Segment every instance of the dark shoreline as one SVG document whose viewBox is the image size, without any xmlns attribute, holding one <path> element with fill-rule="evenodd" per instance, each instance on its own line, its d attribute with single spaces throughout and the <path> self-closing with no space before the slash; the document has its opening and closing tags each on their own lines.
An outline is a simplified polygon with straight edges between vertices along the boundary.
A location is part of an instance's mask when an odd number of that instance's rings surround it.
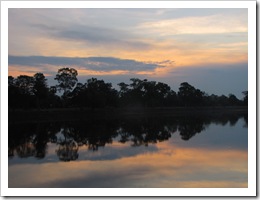
<svg viewBox="0 0 260 200">
<path fill-rule="evenodd" d="M 93 118 L 102 119 L 106 119 L 130 117 L 147 117 L 168 116 L 172 116 L 176 117 L 181 116 L 201 116 L 201 115 L 210 117 L 212 116 L 241 114 L 248 115 L 248 107 L 240 106 L 235 107 L 171 107 L 141 108 L 134 107 L 126 108 L 98 108 L 94 109 L 86 108 L 72 108 L 33 110 L 8 110 L 8 118 L 9 122 L 16 122 L 51 121 L 81 120 Z"/>
</svg>

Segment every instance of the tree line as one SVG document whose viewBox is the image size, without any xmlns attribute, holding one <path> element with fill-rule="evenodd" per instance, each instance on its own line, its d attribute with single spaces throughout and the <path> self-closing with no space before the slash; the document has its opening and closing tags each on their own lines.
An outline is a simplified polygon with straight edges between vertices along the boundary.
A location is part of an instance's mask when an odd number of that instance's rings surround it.
<svg viewBox="0 0 260 200">
<path fill-rule="evenodd" d="M 130 78 L 130 84 L 123 83 L 125 82 L 118 83 L 119 90 L 114 89 L 111 83 L 107 83 L 103 80 L 99 80 L 96 78 L 87 79 L 85 83 L 80 83 L 77 78 L 78 73 L 76 69 L 72 68 L 61 68 L 58 71 L 54 79 L 59 83 L 55 86 L 48 86 L 47 81 L 43 73 L 37 73 L 32 76 L 25 75 L 21 75 L 16 78 L 8 75 L 8 106 L 12 109 L 21 109 L 39 108 L 43 109 L 52 108 L 65 108 L 70 107 L 89 108 L 120 107 L 185 107 L 208 106 L 247 106 L 248 102 L 248 92 L 246 91 L 242 92 L 244 96 L 243 99 L 239 99 L 233 94 L 219 96 L 214 94 L 210 95 L 198 89 L 186 82 L 181 83 L 178 92 L 173 91 L 169 85 L 161 82 L 149 81 L 146 79 Z"/>
</svg>

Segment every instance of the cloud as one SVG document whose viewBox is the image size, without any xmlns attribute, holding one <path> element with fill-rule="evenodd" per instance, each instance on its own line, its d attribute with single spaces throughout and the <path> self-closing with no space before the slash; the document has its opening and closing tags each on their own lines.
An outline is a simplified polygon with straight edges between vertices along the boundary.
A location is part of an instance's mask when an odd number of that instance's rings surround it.
<svg viewBox="0 0 260 200">
<path fill-rule="evenodd" d="M 76 68 L 80 70 L 90 70 L 106 72 L 117 70 L 134 72 L 143 71 L 152 71 L 158 68 L 162 68 L 164 63 L 168 63 L 171 61 L 167 61 L 156 63 L 149 63 L 143 62 L 127 59 L 122 59 L 110 57 L 88 57 L 84 58 L 78 57 L 56 57 L 34 56 L 15 56 L 9 55 L 9 66 L 18 65 L 22 67 L 24 66 L 29 67 L 27 66 L 36 67 L 43 71 L 45 67 L 50 65 L 60 67 L 68 67 L 68 66 Z"/>
<path fill-rule="evenodd" d="M 247 23 L 245 20 L 241 20 L 240 17 L 234 16 L 228 16 L 219 14 L 217 15 L 205 16 L 189 17 L 174 19 L 168 19 L 142 23 L 139 25 L 139 29 L 146 32 L 151 30 L 154 34 L 156 33 L 162 36 L 166 36 L 184 34 L 217 34 L 230 33 L 243 32 L 247 32 Z"/>
<path fill-rule="evenodd" d="M 99 57 L 117 57 L 127 59 L 138 60 L 143 62 L 149 60 L 155 61 L 168 60 L 175 60 L 175 66 L 187 66 L 191 65 L 198 66 L 205 63 L 218 63 L 244 61 L 247 59 L 247 20 L 247 13 L 246 9 L 141 9 L 19 9 L 11 9 L 9 21 L 9 55 L 31 55 L 73 57 L 88 57 L 92 56 Z M 227 45 L 231 43 L 237 44 L 232 46 Z M 163 68 L 165 73 L 169 73 L 165 69 Z M 139 73 L 146 73 L 146 70 Z"/>
<path fill-rule="evenodd" d="M 122 47 L 128 49 L 149 49 L 152 45 L 140 40 L 137 35 L 125 29 L 115 28 L 109 28 L 104 26 L 98 25 L 95 26 L 93 25 L 69 24 L 65 25 L 55 25 L 38 24 L 32 23 L 31 26 L 37 30 L 41 30 L 45 32 L 41 33 L 53 38 L 60 40 L 68 40 L 76 42 L 82 42 L 92 46 L 98 45 L 105 46 L 109 45 L 109 47 Z"/>
</svg>

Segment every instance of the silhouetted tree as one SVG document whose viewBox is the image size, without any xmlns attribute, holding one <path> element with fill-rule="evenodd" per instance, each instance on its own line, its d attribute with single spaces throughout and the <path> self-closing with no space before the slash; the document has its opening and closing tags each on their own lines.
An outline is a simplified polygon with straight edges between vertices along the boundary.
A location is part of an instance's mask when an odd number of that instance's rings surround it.
<svg viewBox="0 0 260 200">
<path fill-rule="evenodd" d="M 146 79 L 144 80 L 143 81 L 137 78 L 132 78 L 129 80 L 133 82 L 129 84 L 131 85 L 129 85 L 131 89 L 129 91 L 129 96 L 128 94 L 129 101 L 132 105 L 137 106 L 141 106 L 143 102 L 144 86 L 143 82 L 144 82 L 148 81 Z"/>
<path fill-rule="evenodd" d="M 197 106 L 202 104 L 203 98 L 204 93 L 198 89 L 197 89 L 189 84 L 190 83 L 184 82 L 180 84 L 178 95 L 180 99 L 183 103 L 184 106 Z"/>
<path fill-rule="evenodd" d="M 15 84 L 20 90 L 22 94 L 31 95 L 35 94 L 34 93 L 33 91 L 34 87 L 34 78 L 30 76 L 25 75 L 22 75 L 18 76 L 15 82 Z"/>
<path fill-rule="evenodd" d="M 49 88 L 49 92 L 52 94 L 56 94 L 57 90 L 58 89 L 54 86 L 52 86 Z"/>
<path fill-rule="evenodd" d="M 24 75 L 19 75 L 15 81 L 15 86 L 19 91 L 19 104 L 20 104 L 22 108 L 28 108 L 35 107 L 35 101 L 33 87 L 34 89 L 34 78 L 30 76 Z"/>
<path fill-rule="evenodd" d="M 122 82 L 117 85 L 120 87 L 119 96 L 122 97 L 126 95 L 129 91 L 129 87 L 128 89 L 129 85 L 124 83 L 125 82 Z"/>
<path fill-rule="evenodd" d="M 119 91 L 113 88 L 111 83 L 107 83 L 103 80 L 99 80 L 95 78 L 88 79 L 86 83 L 83 84 L 78 82 L 77 76 L 78 74 L 76 69 L 70 68 L 60 68 L 54 79 L 58 81 L 58 85 L 54 86 L 48 87 L 46 77 L 41 73 L 36 73 L 33 77 L 25 75 L 18 76 L 17 78 L 10 76 L 8 78 L 8 105 L 10 109 L 21 108 L 51 108 L 67 106 L 84 108 L 85 107 L 98 108 L 123 106 L 138 107 L 151 107 L 196 106 L 239 106 L 248 104 L 248 91 L 241 92 L 244 94 L 244 98 L 240 101 L 234 94 L 230 94 L 228 97 L 224 95 L 219 96 L 214 94 L 209 95 L 186 82 L 181 83 L 179 89 L 178 93 L 172 90 L 170 86 L 162 82 L 150 81 L 146 79 L 142 80 L 138 78 L 130 78 L 130 85 L 123 82 L 118 84 L 119 88 Z M 62 92 L 62 96 L 56 95 L 57 91 Z"/>
<path fill-rule="evenodd" d="M 78 81 L 77 77 L 78 73 L 76 69 L 72 68 L 62 68 L 58 70 L 58 73 L 57 73 L 55 78 L 54 79 L 58 81 L 59 84 L 56 86 L 59 91 L 63 91 L 63 97 L 65 100 L 69 92 L 71 92 Z"/>
<path fill-rule="evenodd" d="M 229 100 L 227 96 L 223 95 L 222 95 L 218 97 L 218 104 L 222 106 L 228 106 L 229 104 Z"/>
<path fill-rule="evenodd" d="M 60 97 L 57 94 L 56 96 L 57 88 L 55 86 L 51 86 L 48 90 L 48 95 L 47 99 L 48 97 L 47 104 L 48 102 L 48 107 L 51 108 L 61 107 L 62 103 L 61 101 L 62 101 Z"/>
<path fill-rule="evenodd" d="M 179 106 L 180 104 L 178 96 L 176 92 L 172 90 L 170 90 L 167 95 L 167 96 L 165 100 L 165 105 L 168 106 Z"/>
<path fill-rule="evenodd" d="M 15 78 L 11 76 L 8 76 L 8 106 L 11 108 L 17 108 L 22 106 L 19 100 L 20 99 L 20 95 L 21 95 L 18 87 L 16 87 L 15 82 Z"/>
<path fill-rule="evenodd" d="M 73 106 L 78 106 L 80 107 L 87 106 L 87 95 L 86 84 L 78 83 L 77 83 L 76 87 L 74 89 L 69 95 L 71 98 L 71 102 Z"/>
<path fill-rule="evenodd" d="M 120 102 L 119 100 L 121 106 L 125 106 L 129 104 L 130 103 L 129 100 L 130 100 L 129 98 L 129 94 L 130 88 L 129 90 L 129 85 L 123 82 L 119 83 L 118 85 L 120 89 L 119 90 L 119 98 Z"/>
<path fill-rule="evenodd" d="M 229 105 L 233 106 L 237 106 L 241 104 L 239 103 L 241 103 L 239 99 L 237 99 L 237 97 L 233 94 L 229 94 L 228 101 L 229 99 Z"/>
<path fill-rule="evenodd" d="M 142 106 L 149 107 L 160 106 L 164 106 L 168 103 L 166 103 L 166 99 L 172 95 L 173 95 L 172 90 L 171 92 L 170 88 L 171 87 L 166 84 L 161 82 L 149 81 L 147 79 L 141 80 L 137 78 L 132 78 L 130 79 L 131 83 L 129 85 L 122 82 L 118 84 L 120 88 L 119 94 L 121 105 L 125 106 L 129 105 L 134 106 Z"/>
<path fill-rule="evenodd" d="M 156 85 L 156 90 L 158 101 L 158 105 L 161 106 L 159 105 L 164 106 L 165 104 L 165 100 L 168 96 L 170 92 L 171 89 L 170 86 L 164 83 L 160 82 L 159 81 Z"/>
<path fill-rule="evenodd" d="M 106 83 L 102 80 L 97 80 L 96 78 L 92 78 L 87 80 L 86 87 L 87 93 L 86 91 L 88 105 L 92 108 L 102 107 L 109 106 L 116 106 L 117 104 L 118 94 L 116 90 L 112 88 L 112 84 L 110 83 Z"/>
<path fill-rule="evenodd" d="M 166 98 L 169 97 L 171 91 L 170 88 L 171 87 L 166 84 L 161 82 L 149 81 L 145 81 L 144 83 L 143 81 L 144 88 L 143 86 L 144 94 L 143 94 L 145 105 L 148 106 L 165 106 L 166 104 Z"/>
<path fill-rule="evenodd" d="M 34 84 L 33 91 L 36 97 L 37 105 L 38 108 L 42 106 L 42 105 L 44 101 L 46 106 L 46 101 L 48 94 L 49 90 L 47 84 L 47 80 L 43 74 L 41 73 L 36 73 L 34 76 Z"/>
</svg>

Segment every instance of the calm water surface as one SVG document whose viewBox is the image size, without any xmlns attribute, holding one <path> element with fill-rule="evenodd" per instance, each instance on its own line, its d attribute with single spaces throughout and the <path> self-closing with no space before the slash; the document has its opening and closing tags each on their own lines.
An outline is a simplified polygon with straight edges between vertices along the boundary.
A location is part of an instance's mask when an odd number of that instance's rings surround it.
<svg viewBox="0 0 260 200">
<path fill-rule="evenodd" d="M 87 119 L 80 121 L 74 121 L 43 123 L 9 123 L 9 147 L 8 151 L 9 155 L 8 182 L 10 188 L 54 187 L 55 188 L 80 188 L 84 187 L 109 188 L 113 187 L 120 188 L 150 187 L 177 188 L 242 187 L 248 187 L 248 139 L 247 116 L 230 116 L 202 117 L 203 116 L 192 117 L 184 116 L 180 117 L 162 116 L 145 118 L 141 117 L 131 117 L 119 119 Z"/>
</svg>

